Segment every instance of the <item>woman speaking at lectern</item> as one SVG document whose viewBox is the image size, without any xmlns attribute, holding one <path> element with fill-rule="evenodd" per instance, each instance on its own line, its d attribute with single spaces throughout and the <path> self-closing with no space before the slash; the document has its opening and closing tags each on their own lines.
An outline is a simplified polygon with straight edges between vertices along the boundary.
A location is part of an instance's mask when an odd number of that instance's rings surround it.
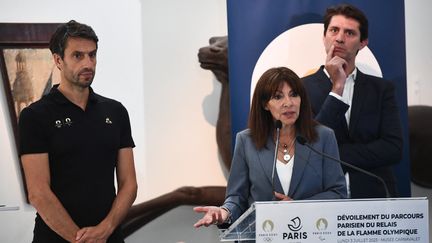
<svg viewBox="0 0 432 243">
<path fill-rule="evenodd" d="M 242 215 L 254 201 L 332 199 L 346 198 L 347 192 L 345 180 L 340 164 L 314 152 L 304 144 L 306 142 L 315 149 L 332 157 L 339 158 L 338 148 L 335 136 L 331 129 L 319 124 L 313 120 L 310 105 L 304 88 L 299 77 L 290 69 L 282 67 L 268 69 L 258 80 L 253 96 L 247 129 L 237 133 L 232 164 L 228 181 L 225 201 L 221 207 L 211 206 L 195 207 L 194 212 L 205 213 L 203 217 L 194 224 L 195 227 L 208 226 L 214 224 L 232 223 Z M 278 158 L 274 164 L 274 157 Z"/>
</svg>

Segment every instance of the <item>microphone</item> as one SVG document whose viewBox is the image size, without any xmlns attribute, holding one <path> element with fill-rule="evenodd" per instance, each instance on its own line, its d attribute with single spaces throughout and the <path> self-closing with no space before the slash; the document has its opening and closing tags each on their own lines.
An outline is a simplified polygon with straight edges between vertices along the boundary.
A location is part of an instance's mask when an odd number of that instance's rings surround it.
<svg viewBox="0 0 432 243">
<path fill-rule="evenodd" d="M 277 156 L 279 144 L 280 134 L 280 130 L 282 126 L 282 124 L 280 120 L 276 120 L 275 122 L 276 134 L 276 144 L 274 152 L 274 158 L 272 172 L 272 178 L 271 176 L 272 182 L 272 189 L 273 193 L 275 191 L 274 178 L 276 166 L 277 160 Z"/>
<path fill-rule="evenodd" d="M 316 153 L 322 156 L 332 160 L 355 170 L 363 173 L 367 175 L 375 178 L 379 181 L 381 182 L 384 187 L 386 195 L 386 198 L 390 198 L 390 194 L 389 192 L 386 184 L 382 178 L 370 172 L 358 167 L 338 159 L 331 156 L 325 153 L 319 151 L 312 147 L 307 141 L 304 137 L 300 135 L 296 137 L 297 142 L 308 147 L 310 149 Z"/>
</svg>

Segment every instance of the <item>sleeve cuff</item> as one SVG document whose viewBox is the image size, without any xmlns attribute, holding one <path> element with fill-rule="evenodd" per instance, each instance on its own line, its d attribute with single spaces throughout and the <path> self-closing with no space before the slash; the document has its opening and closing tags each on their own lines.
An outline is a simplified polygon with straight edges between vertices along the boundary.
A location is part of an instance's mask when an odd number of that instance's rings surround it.
<svg viewBox="0 0 432 243">
<path fill-rule="evenodd" d="M 231 215 L 232 216 L 231 212 L 227 207 L 223 206 L 219 207 L 223 210 L 226 210 L 224 211 L 228 212 L 228 216 L 226 220 L 225 219 L 224 223 L 230 224 L 232 223 L 232 219 Z"/>
<path fill-rule="evenodd" d="M 333 92 L 331 92 L 328 94 L 338 99 L 339 100 L 344 102 L 343 99 L 343 97 Z"/>
</svg>

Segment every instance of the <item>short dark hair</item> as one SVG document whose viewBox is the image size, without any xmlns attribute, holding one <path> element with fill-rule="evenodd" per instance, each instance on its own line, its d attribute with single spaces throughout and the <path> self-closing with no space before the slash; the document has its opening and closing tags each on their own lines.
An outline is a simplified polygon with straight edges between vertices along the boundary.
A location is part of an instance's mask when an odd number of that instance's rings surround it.
<svg viewBox="0 0 432 243">
<path fill-rule="evenodd" d="M 297 131 L 309 141 L 313 142 L 316 141 L 318 136 L 315 127 L 317 123 L 312 117 L 312 110 L 304 87 L 299 77 L 291 70 L 285 67 L 275 67 L 277 68 L 272 68 L 263 73 L 257 83 L 254 91 L 250 113 L 248 126 L 251 132 L 252 139 L 259 150 L 266 145 L 268 137 L 275 131 L 274 119 L 270 111 L 266 110 L 265 108 L 270 99 L 272 98 L 284 83 L 288 84 L 292 90 L 300 96 L 301 100 L 299 116 L 295 124 Z"/>
<path fill-rule="evenodd" d="M 70 20 L 69 22 L 60 25 L 52 36 L 50 42 L 49 47 L 52 53 L 53 54 L 57 54 L 64 58 L 64 51 L 66 48 L 67 41 L 69 37 L 77 37 L 86 39 L 91 40 L 95 42 L 97 49 L 98 38 L 94 31 L 90 26 L 77 22 L 74 20 Z"/>
<path fill-rule="evenodd" d="M 327 8 L 324 18 L 324 36 L 325 36 L 330 22 L 333 16 L 338 15 L 342 15 L 346 17 L 346 18 L 350 18 L 356 20 L 359 24 L 360 36 L 360 40 L 362 41 L 368 39 L 368 20 L 366 16 L 361 10 L 354 6 L 349 4 L 342 4 L 338 5 Z"/>
</svg>

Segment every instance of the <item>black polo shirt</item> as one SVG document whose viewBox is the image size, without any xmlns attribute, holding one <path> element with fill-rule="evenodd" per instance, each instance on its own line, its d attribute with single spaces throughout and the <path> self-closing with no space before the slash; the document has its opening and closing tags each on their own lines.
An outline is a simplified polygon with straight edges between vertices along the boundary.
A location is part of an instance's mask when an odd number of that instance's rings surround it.
<svg viewBox="0 0 432 243">
<path fill-rule="evenodd" d="M 114 100 L 103 97 L 93 92 L 91 88 L 87 105 L 85 111 L 71 102 L 55 86 L 51 89 L 50 93 L 23 110 L 19 119 L 20 143 L 20 154 L 48 153 L 51 179 L 51 188 L 74 221 L 79 227 L 94 226 L 101 222 L 106 216 L 110 210 L 116 194 L 114 180 L 114 172 L 117 161 L 118 149 L 135 146 L 132 138 L 129 117 L 127 111 L 122 104 Z M 34 242 L 62 242 L 60 237 L 45 224 L 37 213 L 34 234 Z M 116 230 L 112 238 L 121 238 Z M 123 242 L 121 241 L 108 241 L 112 242 Z"/>
</svg>

